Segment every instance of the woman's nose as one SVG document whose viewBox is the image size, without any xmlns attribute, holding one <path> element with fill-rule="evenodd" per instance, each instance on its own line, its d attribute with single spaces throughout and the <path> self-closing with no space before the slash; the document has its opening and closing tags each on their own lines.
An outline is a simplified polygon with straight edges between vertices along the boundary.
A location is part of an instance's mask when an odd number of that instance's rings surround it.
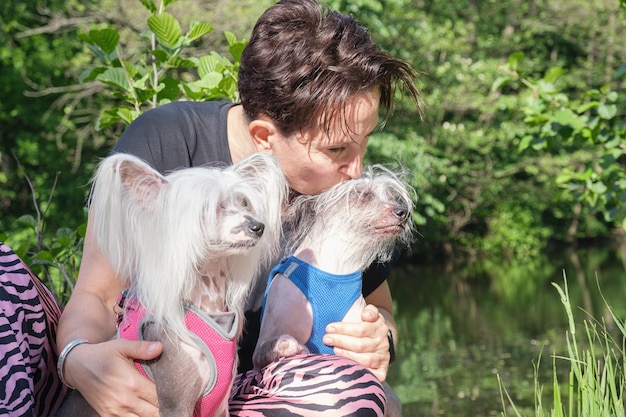
<svg viewBox="0 0 626 417">
<path fill-rule="evenodd" d="M 341 167 L 340 172 L 349 177 L 349 178 L 354 179 L 361 177 L 363 173 L 363 157 L 360 155 L 354 157 L 351 161 Z"/>
</svg>

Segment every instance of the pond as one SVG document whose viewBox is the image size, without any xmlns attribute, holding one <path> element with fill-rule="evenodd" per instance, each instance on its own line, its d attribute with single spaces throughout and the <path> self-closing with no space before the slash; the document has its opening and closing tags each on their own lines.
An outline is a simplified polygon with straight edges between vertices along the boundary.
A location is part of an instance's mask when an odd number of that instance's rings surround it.
<svg viewBox="0 0 626 417">
<path fill-rule="evenodd" d="M 566 372 L 570 365 L 553 360 L 554 355 L 565 352 L 567 316 L 553 283 L 563 286 L 565 275 L 576 323 L 580 325 L 584 319 L 610 319 L 607 303 L 619 317 L 626 318 L 626 257 L 621 255 L 626 251 L 606 245 L 591 248 L 566 249 L 549 253 L 538 259 L 527 259 L 505 263 L 498 260 L 487 260 L 454 267 L 443 265 L 422 265 L 414 260 L 402 263 L 395 268 L 389 281 L 394 299 L 394 305 L 399 334 L 397 360 L 390 368 L 388 380 L 403 402 L 403 417 L 430 416 L 501 416 L 504 410 L 501 398 L 501 387 L 505 388 L 517 408 L 527 416 L 534 416 L 535 390 L 535 367 L 539 384 L 544 386 L 544 406 L 551 405 L 551 385 L 553 381 L 553 365 Z M 516 415 L 508 408 L 507 415 Z"/>
</svg>

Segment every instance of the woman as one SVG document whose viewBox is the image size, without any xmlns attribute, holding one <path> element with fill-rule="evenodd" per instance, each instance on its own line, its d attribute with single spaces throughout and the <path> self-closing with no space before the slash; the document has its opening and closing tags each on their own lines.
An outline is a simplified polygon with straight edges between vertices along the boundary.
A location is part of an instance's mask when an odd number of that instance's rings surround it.
<svg viewBox="0 0 626 417">
<path fill-rule="evenodd" d="M 146 112 L 128 127 L 112 151 L 136 154 L 162 173 L 179 168 L 211 164 L 230 165 L 255 152 L 269 152 L 277 158 L 294 193 L 315 194 L 340 182 L 360 176 L 369 134 L 377 127 L 379 105 L 389 113 L 396 86 L 409 92 L 419 108 L 419 93 L 413 82 L 415 74 L 408 64 L 381 51 L 370 38 L 366 30 L 352 18 L 327 9 L 314 0 L 284 0 L 269 8 L 258 21 L 242 57 L 239 78 L 240 104 L 216 102 L 176 102 Z M 102 415 L 159 415 L 155 385 L 139 374 L 131 363 L 133 359 L 149 360 L 158 356 L 161 348 L 159 343 L 111 340 L 115 332 L 115 316 L 112 308 L 122 288 L 121 280 L 115 276 L 95 244 L 88 226 L 80 274 L 73 293 L 62 315 L 57 340 L 61 348 L 80 338 L 90 341 L 75 346 L 64 358 L 63 376 L 67 384 L 80 390 L 89 403 Z M 329 325 L 325 341 L 340 356 L 361 364 L 381 381 L 385 380 L 390 358 L 388 331 L 396 338 L 390 291 L 386 281 L 386 268 L 371 270 L 364 278 L 364 294 L 369 305 L 363 312 L 363 323 L 336 323 Z M 258 313 L 267 276 L 260 278 L 246 308 L 246 328 L 240 352 L 241 371 L 248 371 L 258 330 Z M 249 375 L 241 377 L 233 395 L 233 414 L 246 408 L 245 386 L 251 382 Z"/>
</svg>

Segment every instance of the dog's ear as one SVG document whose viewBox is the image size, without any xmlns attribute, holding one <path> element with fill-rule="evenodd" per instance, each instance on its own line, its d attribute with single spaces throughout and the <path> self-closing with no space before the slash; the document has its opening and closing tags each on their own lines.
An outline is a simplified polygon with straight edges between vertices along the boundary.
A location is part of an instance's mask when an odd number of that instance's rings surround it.
<svg viewBox="0 0 626 417">
<path fill-rule="evenodd" d="M 132 159 L 122 160 L 119 166 L 119 174 L 121 183 L 125 193 L 140 207 L 150 210 L 154 208 L 159 193 L 161 189 L 168 181 L 162 175 L 142 161 Z"/>
</svg>

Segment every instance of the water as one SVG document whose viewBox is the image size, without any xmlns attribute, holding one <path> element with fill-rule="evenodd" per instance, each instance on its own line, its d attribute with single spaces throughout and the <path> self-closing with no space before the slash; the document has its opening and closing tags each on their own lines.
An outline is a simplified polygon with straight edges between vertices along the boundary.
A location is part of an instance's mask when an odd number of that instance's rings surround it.
<svg viewBox="0 0 626 417">
<path fill-rule="evenodd" d="M 398 360 L 390 367 L 388 380 L 403 402 L 403 417 L 426 416 L 500 416 L 504 409 L 501 394 L 501 385 L 505 388 L 516 406 L 528 416 L 534 416 L 533 407 L 535 400 L 535 369 L 539 363 L 537 374 L 539 383 L 544 386 L 544 405 L 551 404 L 551 385 L 553 381 L 553 355 L 565 352 L 567 316 L 553 282 L 563 287 L 565 274 L 577 324 L 590 317 L 611 320 L 603 296 L 619 317 L 626 317 L 626 282 L 625 263 L 616 248 L 605 246 L 550 253 L 539 259 L 505 263 L 488 260 L 455 267 L 443 265 L 420 265 L 415 261 L 398 265 L 389 281 L 394 299 L 399 338 L 397 349 Z M 558 373 L 565 373 L 569 366 L 556 360 Z M 507 404 L 507 415 L 514 414 Z"/>
</svg>

